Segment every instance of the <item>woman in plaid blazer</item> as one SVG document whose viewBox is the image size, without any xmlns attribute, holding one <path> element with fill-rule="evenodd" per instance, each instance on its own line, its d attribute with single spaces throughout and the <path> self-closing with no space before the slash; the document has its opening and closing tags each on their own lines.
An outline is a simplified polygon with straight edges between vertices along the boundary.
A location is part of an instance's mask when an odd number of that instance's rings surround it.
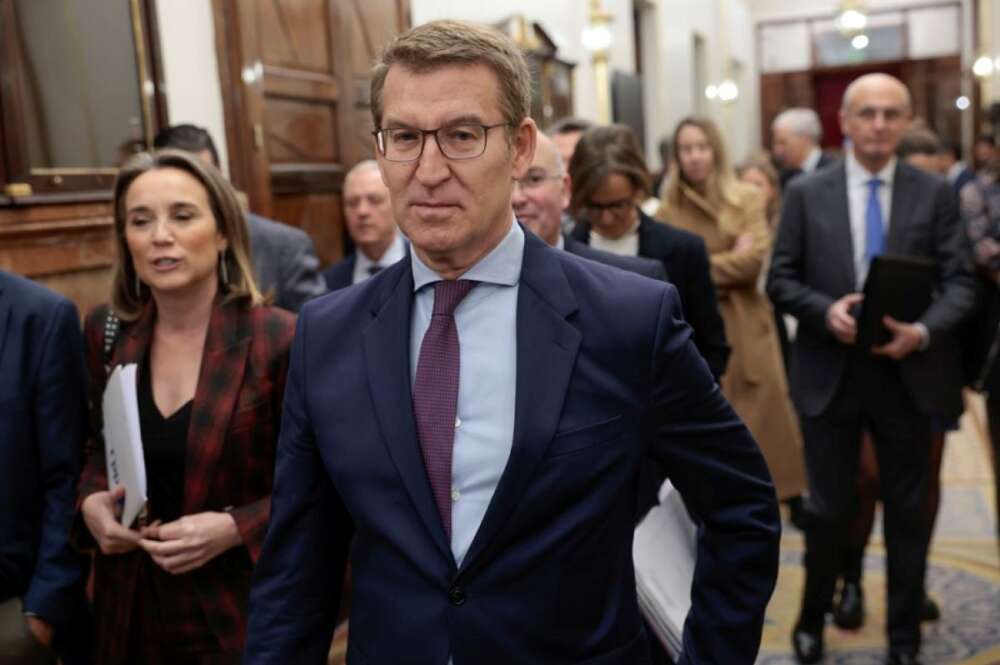
<svg viewBox="0 0 1000 665">
<path fill-rule="evenodd" d="M 94 548 L 94 603 L 97 663 L 238 663 L 244 639 L 250 578 L 268 522 L 274 460 L 289 348 L 294 332 L 294 316 L 266 306 L 253 280 L 245 222 L 232 189 L 218 171 L 189 153 L 166 150 L 137 156 L 120 172 L 114 191 L 115 235 L 118 259 L 114 270 L 111 307 L 96 308 L 84 325 L 91 382 L 91 426 L 86 465 L 81 479 L 74 539 L 80 548 Z M 102 397 L 110 366 L 137 363 L 140 411 L 149 498 L 147 526 L 119 524 L 121 487 L 108 491 L 102 430 Z"/>
</svg>

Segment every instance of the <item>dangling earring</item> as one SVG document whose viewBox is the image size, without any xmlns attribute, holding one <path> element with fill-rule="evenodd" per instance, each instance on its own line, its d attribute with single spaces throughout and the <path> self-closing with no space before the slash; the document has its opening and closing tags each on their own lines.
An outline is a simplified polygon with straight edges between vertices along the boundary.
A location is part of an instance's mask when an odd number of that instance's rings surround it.
<svg viewBox="0 0 1000 665">
<path fill-rule="evenodd" d="M 220 258 L 219 262 L 221 279 L 222 283 L 227 286 L 229 285 L 229 279 L 227 267 L 226 262 L 226 258 L 225 249 L 219 252 Z"/>
<path fill-rule="evenodd" d="M 141 282 L 137 272 L 134 273 L 135 289 L 136 297 L 141 299 Z"/>
</svg>

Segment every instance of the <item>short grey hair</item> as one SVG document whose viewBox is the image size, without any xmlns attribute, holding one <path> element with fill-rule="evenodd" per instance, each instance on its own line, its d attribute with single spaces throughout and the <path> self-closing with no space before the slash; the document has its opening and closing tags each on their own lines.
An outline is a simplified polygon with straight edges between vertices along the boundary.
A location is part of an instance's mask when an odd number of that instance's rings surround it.
<svg viewBox="0 0 1000 665">
<path fill-rule="evenodd" d="M 358 163 L 348 170 L 344 177 L 343 182 L 346 186 L 348 180 L 358 174 L 372 170 L 378 171 L 378 163 L 373 159 L 366 159 Z"/>
<path fill-rule="evenodd" d="M 808 137 L 819 145 L 823 134 L 822 126 L 819 116 L 813 109 L 802 107 L 788 109 L 776 116 L 772 123 L 772 128 L 784 127 L 796 134 Z"/>
</svg>

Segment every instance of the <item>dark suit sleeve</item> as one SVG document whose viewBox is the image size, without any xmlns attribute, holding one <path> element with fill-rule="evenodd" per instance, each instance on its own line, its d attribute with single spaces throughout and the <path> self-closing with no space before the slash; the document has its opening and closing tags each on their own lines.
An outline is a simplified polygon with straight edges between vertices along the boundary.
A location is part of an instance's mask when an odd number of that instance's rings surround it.
<svg viewBox="0 0 1000 665">
<path fill-rule="evenodd" d="M 325 663 L 335 625 L 348 545 L 351 535 L 350 520 L 327 474 L 317 446 L 306 404 L 307 368 L 305 361 L 308 315 L 299 319 L 293 346 L 285 395 L 271 504 L 271 520 L 255 572 L 250 598 L 250 611 L 244 665 L 299 663 Z"/>
<path fill-rule="evenodd" d="M 691 328 L 681 320 L 675 292 L 664 292 L 658 320 L 651 375 L 653 427 L 651 452 L 669 472 L 669 477 L 701 524 L 689 615 L 684 627 L 683 652 L 678 665 L 721 663 L 728 665 L 753 664 L 759 647 L 765 610 L 777 580 L 780 526 L 777 500 L 766 464 L 754 440 L 720 392 L 691 341 Z"/>
<path fill-rule="evenodd" d="M 960 219 L 956 197 L 946 181 L 938 180 L 935 195 L 935 208 L 932 251 L 937 264 L 940 268 L 940 282 L 938 296 L 920 319 L 927 327 L 933 343 L 936 334 L 953 330 L 976 305 L 977 283 L 971 271 L 971 255 L 969 242 Z"/>
<path fill-rule="evenodd" d="M 81 560 L 69 546 L 69 532 L 75 513 L 75 487 L 80 470 L 86 430 L 86 377 L 83 364 L 83 343 L 76 309 L 69 301 L 62 301 L 42 334 L 37 380 L 38 391 L 32 406 L 44 491 L 43 523 L 35 570 L 23 602 L 25 611 L 33 613 L 56 625 L 65 625 L 78 610 L 85 568 Z"/>
<path fill-rule="evenodd" d="M 275 295 L 275 305 L 292 312 L 298 312 L 306 301 L 324 294 L 327 290 L 325 281 L 318 270 L 319 263 L 312 240 L 304 231 L 289 236 L 289 241 L 284 243 L 285 249 L 281 267 L 281 280 Z"/>
<path fill-rule="evenodd" d="M 711 278 L 710 266 L 707 252 L 703 240 L 693 236 L 690 245 L 686 247 L 687 255 L 685 277 L 688 283 L 687 296 L 683 304 L 683 310 L 694 331 L 694 343 L 705 359 L 713 376 L 717 379 L 725 373 L 730 350 L 726 336 L 724 323 L 719 312 L 716 290 Z"/>
<path fill-rule="evenodd" d="M 782 215 L 775 242 L 767 282 L 767 292 L 774 305 L 781 311 L 795 316 L 802 325 L 806 325 L 815 333 L 827 336 L 833 336 L 826 328 L 826 312 L 834 302 L 833 298 L 809 287 L 803 281 L 805 254 L 805 237 L 808 223 L 805 203 L 806 189 L 796 184 L 791 186 L 783 203 Z"/>
</svg>

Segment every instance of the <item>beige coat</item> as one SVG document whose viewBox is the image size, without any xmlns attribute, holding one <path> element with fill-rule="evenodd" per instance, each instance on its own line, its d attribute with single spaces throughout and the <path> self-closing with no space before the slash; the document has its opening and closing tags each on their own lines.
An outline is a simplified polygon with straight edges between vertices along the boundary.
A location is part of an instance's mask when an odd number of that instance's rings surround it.
<svg viewBox="0 0 1000 665">
<path fill-rule="evenodd" d="M 800 429 L 790 399 L 771 307 L 766 297 L 758 289 L 758 279 L 770 249 L 771 240 L 765 217 L 763 196 L 745 184 L 735 183 L 738 206 L 714 206 L 692 189 L 681 184 L 681 204 L 675 207 L 666 199 L 657 216 L 675 226 L 695 233 L 703 238 L 710 257 L 711 276 L 718 293 L 720 310 L 732 352 L 721 385 L 723 392 L 756 438 L 770 469 L 779 498 L 783 499 L 802 494 L 807 485 Z M 753 241 L 751 248 L 737 253 L 734 249 L 738 237 L 746 233 Z"/>
</svg>

